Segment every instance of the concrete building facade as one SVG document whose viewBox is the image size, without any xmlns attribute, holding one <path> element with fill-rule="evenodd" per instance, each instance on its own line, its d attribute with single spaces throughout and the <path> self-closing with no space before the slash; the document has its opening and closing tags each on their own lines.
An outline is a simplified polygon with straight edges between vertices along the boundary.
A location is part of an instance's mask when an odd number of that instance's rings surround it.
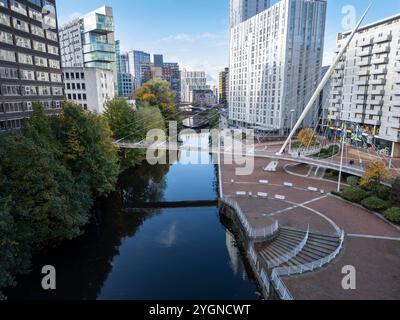
<svg viewBox="0 0 400 320">
<path fill-rule="evenodd" d="M 225 68 L 225 70 L 219 73 L 219 86 L 218 95 L 219 93 L 218 99 L 218 103 L 225 106 L 228 104 L 229 90 L 229 68 Z"/>
<path fill-rule="evenodd" d="M 323 56 L 323 50 L 327 2 L 323 0 L 282 0 L 273 6 L 249 19 L 231 28 L 229 83 L 229 119 L 231 125 L 255 129 L 257 131 L 268 134 L 277 133 L 282 134 L 290 129 L 291 119 L 291 110 L 294 110 L 294 118 L 298 119 L 319 83 Z M 317 121 L 317 107 L 304 120 L 304 126 L 315 126 Z"/>
<path fill-rule="evenodd" d="M 150 54 L 142 51 L 138 51 L 134 50 L 135 51 L 129 51 L 128 54 L 128 60 L 130 68 L 130 72 L 133 77 L 134 77 L 135 83 L 135 88 L 138 89 L 142 84 L 142 76 L 141 71 L 142 65 L 145 65 L 150 64 L 151 60 Z"/>
<path fill-rule="evenodd" d="M 245 21 L 263 11 L 270 7 L 270 0 L 230 0 L 230 18 L 231 28 Z"/>
<path fill-rule="evenodd" d="M 44 106 L 47 114 L 53 114 L 58 112 L 64 99 L 63 82 L 62 78 L 57 20 L 56 16 L 42 14 L 43 6 L 51 6 L 56 13 L 56 5 L 54 0 L 43 1 L 39 0 L 24 1 L 0 0 L 0 130 L 20 129 L 23 119 L 30 116 L 32 111 L 32 103 L 39 102 Z"/>
<path fill-rule="evenodd" d="M 347 128 L 352 130 L 354 134 L 358 136 L 360 140 L 367 139 L 368 144 L 373 143 L 382 148 L 387 147 L 393 156 L 400 157 L 400 27 L 400 14 L 365 26 L 359 30 L 336 69 L 332 81 L 331 100 L 328 118 L 339 127 L 343 127 L 345 123 Z M 340 33 L 337 38 L 337 50 L 344 46 L 350 33 Z"/>
<path fill-rule="evenodd" d="M 189 71 L 185 69 L 182 69 L 181 74 L 181 103 L 193 103 L 194 100 L 193 93 L 194 90 L 208 90 L 211 88 L 207 84 L 207 80 L 206 75 L 204 71 Z"/>
<path fill-rule="evenodd" d="M 73 20 L 60 28 L 60 40 L 62 64 L 64 74 L 75 74 L 83 72 L 86 78 L 78 80 L 86 82 L 85 88 L 91 88 L 94 83 L 99 84 L 103 84 L 103 87 L 86 97 L 92 99 L 84 101 L 72 98 L 71 100 L 82 105 L 87 105 L 87 109 L 93 112 L 100 113 L 104 110 L 104 105 L 106 100 L 114 98 L 118 90 L 117 66 L 115 56 L 116 46 L 114 36 L 114 21 L 112 8 L 104 6 L 89 13 L 84 16 Z M 66 97 L 77 97 L 82 93 L 78 91 L 74 91 L 72 79 L 66 79 L 65 83 Z M 101 94 L 95 93 L 101 90 Z M 100 78 L 94 79 L 95 76 Z M 106 85 L 103 81 L 107 81 Z"/>
</svg>

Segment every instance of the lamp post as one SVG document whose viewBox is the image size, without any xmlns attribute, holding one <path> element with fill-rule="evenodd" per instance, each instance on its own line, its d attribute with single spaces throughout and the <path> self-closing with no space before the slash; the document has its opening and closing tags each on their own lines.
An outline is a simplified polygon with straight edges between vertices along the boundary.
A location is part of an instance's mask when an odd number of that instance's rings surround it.
<svg viewBox="0 0 400 320">
<path fill-rule="evenodd" d="M 295 110 L 293 108 L 291 111 L 290 109 L 291 117 L 291 123 L 290 127 L 291 129 L 293 128 L 293 124 L 294 118 L 293 120 Z M 289 154 L 291 154 L 292 143 L 292 139 L 290 139 L 289 146 Z"/>
</svg>

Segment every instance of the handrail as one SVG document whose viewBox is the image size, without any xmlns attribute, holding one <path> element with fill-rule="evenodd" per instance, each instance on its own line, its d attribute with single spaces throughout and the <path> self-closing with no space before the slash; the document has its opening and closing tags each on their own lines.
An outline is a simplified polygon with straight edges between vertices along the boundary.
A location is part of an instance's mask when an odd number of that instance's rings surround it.
<svg viewBox="0 0 400 320">
<path fill-rule="evenodd" d="M 221 201 L 230 207 L 235 210 L 240 221 L 245 230 L 248 237 L 252 239 L 256 239 L 260 238 L 264 239 L 273 236 L 279 229 L 279 224 L 276 219 L 273 224 L 264 228 L 260 228 L 258 229 L 253 227 L 250 223 L 237 202 L 231 199 L 225 197 L 221 197 Z"/>
<path fill-rule="evenodd" d="M 295 266 L 275 268 L 272 272 L 271 280 L 281 299 L 286 300 L 294 300 L 290 293 L 288 289 L 283 282 L 281 278 L 283 276 L 288 276 L 298 274 L 302 274 L 305 272 L 311 272 L 317 269 L 321 268 L 335 259 L 342 249 L 344 241 L 345 234 L 342 230 L 340 238 L 340 243 L 337 249 L 332 253 L 328 256 L 319 260 L 305 264 Z"/>
<path fill-rule="evenodd" d="M 287 262 L 299 254 L 304 248 L 308 241 L 309 237 L 310 230 L 310 226 L 309 225 L 305 236 L 298 246 L 297 246 L 292 250 L 288 253 L 282 256 L 283 257 L 278 257 L 272 260 L 267 262 L 269 270 L 270 269 L 271 269 Z"/>
<path fill-rule="evenodd" d="M 255 269 L 259 276 L 261 281 L 264 288 L 268 294 L 270 293 L 270 289 L 271 283 L 267 274 L 263 268 L 260 265 L 258 261 L 258 257 L 254 248 L 252 244 L 251 243 L 248 250 L 248 254 L 253 263 L 255 267 Z"/>
</svg>

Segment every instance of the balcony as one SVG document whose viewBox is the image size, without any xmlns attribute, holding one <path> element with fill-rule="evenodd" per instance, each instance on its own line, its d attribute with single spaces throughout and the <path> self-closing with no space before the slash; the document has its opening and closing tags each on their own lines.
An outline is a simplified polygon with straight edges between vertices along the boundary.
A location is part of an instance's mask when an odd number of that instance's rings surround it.
<svg viewBox="0 0 400 320">
<path fill-rule="evenodd" d="M 356 89 L 355 89 L 353 93 L 353 94 L 358 95 L 362 95 L 362 96 L 366 95 L 367 91 L 367 88 L 365 87 L 361 87 Z"/>
<path fill-rule="evenodd" d="M 400 84 L 400 76 L 396 76 L 394 79 L 395 84 Z"/>
<path fill-rule="evenodd" d="M 369 47 L 363 50 L 358 52 L 358 56 L 361 57 L 369 56 L 372 55 L 372 47 Z"/>
<path fill-rule="evenodd" d="M 353 84 L 360 86 L 364 86 L 368 84 L 368 78 L 366 78 L 359 80 L 355 81 L 355 83 Z"/>
<path fill-rule="evenodd" d="M 342 99 L 340 98 L 334 98 L 330 99 L 330 102 L 333 104 L 341 104 L 342 103 Z"/>
<path fill-rule="evenodd" d="M 378 116 L 382 116 L 382 110 L 377 108 L 373 110 L 367 108 L 365 111 L 366 116 L 368 117 L 369 115 Z"/>
<path fill-rule="evenodd" d="M 400 107 L 400 97 L 396 96 L 396 98 L 395 96 L 391 102 L 394 107 Z"/>
<path fill-rule="evenodd" d="M 400 65 L 394 68 L 395 72 L 399 72 L 400 74 Z"/>
<path fill-rule="evenodd" d="M 345 66 L 345 63 L 343 62 L 339 62 L 336 67 L 335 69 L 338 70 L 344 70 Z"/>
<path fill-rule="evenodd" d="M 386 83 L 386 79 L 382 79 L 384 78 L 380 79 L 374 79 L 369 81 L 369 84 L 372 85 L 385 85 Z"/>
<path fill-rule="evenodd" d="M 387 42 L 392 40 L 392 36 L 391 34 L 387 34 L 379 37 L 375 37 L 374 39 L 374 43 L 378 43 Z"/>
<path fill-rule="evenodd" d="M 384 102 L 383 99 L 377 99 L 371 100 L 373 99 L 368 99 L 366 102 L 367 105 L 382 106 L 383 106 Z"/>
<path fill-rule="evenodd" d="M 371 73 L 372 75 L 387 74 L 387 70 L 388 72 L 387 68 L 381 67 L 380 68 L 372 70 Z"/>
<path fill-rule="evenodd" d="M 343 79 L 336 79 L 335 81 L 334 79 L 331 83 L 332 86 L 335 87 L 339 87 L 343 86 Z"/>
<path fill-rule="evenodd" d="M 387 57 L 382 57 L 380 58 L 373 58 L 371 62 L 373 63 L 371 64 L 387 64 L 389 62 L 389 58 Z"/>
<path fill-rule="evenodd" d="M 381 120 L 377 119 L 365 119 L 364 122 L 366 124 L 377 126 L 380 126 L 381 124 Z"/>
<path fill-rule="evenodd" d="M 338 89 L 332 89 L 331 94 L 334 95 L 342 95 L 342 90 Z"/>
<path fill-rule="evenodd" d="M 361 59 L 363 60 L 358 60 L 356 63 L 356 65 L 360 67 L 364 66 L 368 66 L 371 65 L 370 59 Z"/>
<path fill-rule="evenodd" d="M 400 121 L 396 122 L 389 122 L 389 126 L 394 129 L 400 129 Z"/>
<path fill-rule="evenodd" d="M 396 56 L 396 61 L 400 61 L 400 54 Z"/>
<path fill-rule="evenodd" d="M 328 111 L 331 112 L 339 112 L 340 108 L 336 106 L 330 106 L 329 108 L 328 106 Z"/>
<path fill-rule="evenodd" d="M 388 45 L 384 45 L 386 46 L 374 47 L 374 49 L 372 51 L 373 54 L 388 53 L 390 52 L 390 46 Z"/>
<path fill-rule="evenodd" d="M 365 99 L 357 99 L 353 101 L 355 102 L 354 103 L 358 105 L 364 105 L 366 103 Z"/>
<path fill-rule="evenodd" d="M 372 89 L 368 91 L 368 94 L 373 95 L 383 95 L 385 94 L 385 90 L 381 89 Z"/>
<path fill-rule="evenodd" d="M 359 41 L 358 45 L 361 47 L 364 47 L 369 46 L 373 44 L 373 42 L 371 38 L 366 38 L 368 39 L 364 39 L 360 41 Z"/>
<path fill-rule="evenodd" d="M 362 68 L 358 70 L 357 69 L 356 74 L 359 76 L 366 76 L 370 74 L 370 72 L 369 68 Z"/>
</svg>

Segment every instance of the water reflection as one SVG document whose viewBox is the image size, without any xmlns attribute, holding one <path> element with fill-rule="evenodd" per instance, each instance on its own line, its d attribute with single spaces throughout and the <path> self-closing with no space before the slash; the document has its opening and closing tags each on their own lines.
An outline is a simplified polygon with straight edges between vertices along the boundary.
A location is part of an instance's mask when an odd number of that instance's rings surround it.
<svg viewBox="0 0 400 320">
<path fill-rule="evenodd" d="M 254 280 L 248 277 L 249 269 L 243 262 L 243 253 L 239 250 L 232 234 L 226 231 L 227 222 L 220 216 L 217 208 L 200 208 L 145 210 L 127 210 L 125 203 L 193 200 L 209 200 L 217 198 L 215 169 L 212 164 L 190 166 L 177 163 L 173 165 L 144 166 L 126 171 L 121 177 L 117 191 L 108 198 L 98 203 L 99 212 L 97 221 L 88 227 L 83 235 L 75 240 L 66 242 L 58 248 L 35 257 L 31 274 L 19 277 L 17 287 L 6 292 L 10 299 L 69 299 L 84 300 L 107 299 L 256 299 Z M 57 271 L 57 291 L 45 291 L 41 289 L 41 268 L 45 265 L 54 265 Z"/>
</svg>

